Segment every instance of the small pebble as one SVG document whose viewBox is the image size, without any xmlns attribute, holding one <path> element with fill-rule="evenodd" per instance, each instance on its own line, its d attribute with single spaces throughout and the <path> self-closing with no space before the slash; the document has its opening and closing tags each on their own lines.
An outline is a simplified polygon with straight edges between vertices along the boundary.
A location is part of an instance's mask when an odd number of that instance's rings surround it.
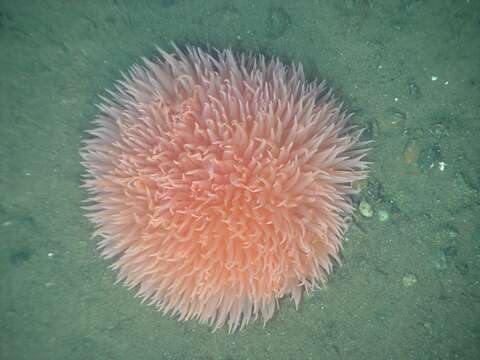
<svg viewBox="0 0 480 360">
<path fill-rule="evenodd" d="M 447 265 L 447 259 L 445 253 L 442 251 L 438 251 L 435 255 L 434 261 L 434 265 L 437 270 L 446 270 L 448 266 Z"/>
<path fill-rule="evenodd" d="M 379 221 L 384 222 L 388 220 L 389 218 L 389 213 L 385 210 L 379 210 L 378 213 L 378 217 Z"/>
<path fill-rule="evenodd" d="M 409 287 L 416 284 L 417 283 L 417 279 L 416 275 L 412 273 L 408 273 L 402 278 L 402 282 L 405 287 Z"/>
<path fill-rule="evenodd" d="M 432 332 L 432 324 L 429 322 L 425 322 L 424 321 L 423 326 L 425 329 L 426 330 L 430 333 Z"/>
<path fill-rule="evenodd" d="M 459 234 L 457 230 L 453 227 L 448 227 L 447 230 L 447 234 L 449 238 L 453 239 L 459 236 L 457 235 Z"/>
<path fill-rule="evenodd" d="M 373 210 L 369 203 L 364 200 L 362 200 L 359 205 L 359 210 L 361 214 L 365 217 L 370 218 L 373 216 Z"/>
</svg>

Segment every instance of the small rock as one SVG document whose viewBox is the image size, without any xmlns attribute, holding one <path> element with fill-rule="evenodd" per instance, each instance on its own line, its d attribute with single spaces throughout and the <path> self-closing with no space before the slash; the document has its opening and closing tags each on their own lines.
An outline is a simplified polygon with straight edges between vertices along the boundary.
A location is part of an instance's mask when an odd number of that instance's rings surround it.
<svg viewBox="0 0 480 360">
<path fill-rule="evenodd" d="M 379 210 L 378 213 L 378 217 L 379 221 L 384 222 L 386 222 L 389 218 L 389 213 L 385 210 Z"/>
<path fill-rule="evenodd" d="M 364 200 L 362 200 L 359 205 L 359 210 L 361 214 L 365 217 L 370 218 L 373 216 L 373 210 L 369 203 Z"/>
<path fill-rule="evenodd" d="M 435 138 L 438 143 L 443 137 L 448 136 L 448 132 L 445 126 L 445 125 L 440 122 L 435 124 L 430 127 L 430 132 L 433 133 L 434 137 Z"/>
<path fill-rule="evenodd" d="M 469 267 L 467 263 L 461 262 L 456 264 L 455 267 L 459 272 L 462 275 L 466 275 L 469 271 Z"/>
<path fill-rule="evenodd" d="M 408 83 L 408 92 L 410 96 L 416 98 L 420 98 L 421 96 L 420 88 L 419 87 L 414 79 L 410 79 Z"/>
<path fill-rule="evenodd" d="M 417 279 L 416 275 L 412 273 L 408 273 L 402 278 L 402 282 L 405 287 L 409 287 L 414 285 L 417 283 Z"/>
<path fill-rule="evenodd" d="M 364 133 L 363 131 L 362 135 L 367 139 L 374 139 L 378 137 L 379 128 L 379 124 L 377 120 L 375 119 L 370 119 L 366 121 Z"/>
<path fill-rule="evenodd" d="M 421 139 L 426 135 L 426 131 L 422 128 L 418 127 L 410 127 L 406 129 L 405 130 L 405 135 L 409 137 L 411 139 Z"/>
<path fill-rule="evenodd" d="M 444 224 L 446 225 L 441 226 L 438 232 L 438 234 L 441 238 L 445 238 L 452 239 L 452 240 L 457 238 L 459 234 L 458 230 L 453 226 L 448 224 Z"/>
<path fill-rule="evenodd" d="M 403 156 L 405 164 L 409 165 L 416 162 L 418 152 L 416 143 L 414 140 L 410 141 L 409 142 L 404 149 Z"/>
<path fill-rule="evenodd" d="M 390 117 L 390 122 L 393 127 L 398 127 L 402 129 L 404 128 L 407 117 L 406 113 L 403 112 L 399 110 L 392 110 L 391 109 L 389 119 Z"/>
<path fill-rule="evenodd" d="M 441 251 L 440 251 L 435 255 L 434 264 L 435 268 L 438 270 L 443 270 L 447 269 L 447 259 L 445 253 Z"/>
<path fill-rule="evenodd" d="M 281 7 L 276 8 L 272 9 L 267 19 L 267 34 L 271 39 L 276 39 L 282 36 L 287 30 L 291 23 L 291 18 L 289 14 Z"/>
<path fill-rule="evenodd" d="M 9 259 L 11 264 L 14 265 L 19 265 L 24 263 L 30 260 L 32 256 L 33 252 L 29 249 L 21 249 L 21 250 L 14 252 L 16 253 L 11 254 Z"/>
<path fill-rule="evenodd" d="M 425 322 L 424 321 L 423 326 L 425 329 L 426 330 L 430 333 L 432 333 L 432 328 L 433 330 L 432 324 L 429 322 Z"/>
<path fill-rule="evenodd" d="M 434 143 L 429 146 L 425 147 L 419 154 L 418 159 L 418 164 L 421 171 L 425 172 L 432 168 L 432 165 L 441 161 L 441 149 L 439 143 Z"/>
<path fill-rule="evenodd" d="M 455 257 L 457 254 L 457 248 L 454 246 L 449 246 L 443 249 L 443 253 L 448 257 Z"/>
<path fill-rule="evenodd" d="M 365 199 L 367 202 L 375 204 L 376 203 L 382 202 L 384 199 L 384 191 L 382 183 L 376 178 L 372 176 L 371 177 L 370 176 L 366 185 L 366 190 L 364 193 Z"/>
</svg>

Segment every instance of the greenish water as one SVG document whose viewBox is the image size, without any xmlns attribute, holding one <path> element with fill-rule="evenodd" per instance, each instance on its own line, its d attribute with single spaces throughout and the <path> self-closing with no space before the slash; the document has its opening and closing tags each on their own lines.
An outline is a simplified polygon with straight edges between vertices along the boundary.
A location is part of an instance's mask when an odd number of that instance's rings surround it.
<svg viewBox="0 0 480 360">
<path fill-rule="evenodd" d="M 0 359 L 205 359 L 480 359 L 480 48 L 480 6 L 477 0 L 411 0 L 223 1 L 219 0 L 105 1 L 1 1 L 0 6 Z M 154 53 L 154 44 L 168 49 L 170 40 L 178 44 L 213 45 L 279 56 L 283 61 L 303 62 L 309 78 L 326 78 L 349 109 L 356 112 L 355 122 L 367 128 L 367 136 L 374 140 L 371 175 L 354 201 L 368 203 L 374 210 L 370 219 L 357 213 L 344 245 L 343 266 L 335 268 L 327 287 L 305 297 L 298 312 L 287 298 L 272 321 L 251 323 L 245 330 L 230 336 L 224 329 L 212 334 L 206 326 L 165 317 L 133 297 L 134 292 L 114 283 L 114 273 L 108 269 L 108 262 L 100 260 L 90 235 L 93 229 L 79 210 L 85 194 L 79 189 L 82 171 L 78 152 L 82 131 L 90 127 L 98 97 L 131 64 Z"/>
</svg>

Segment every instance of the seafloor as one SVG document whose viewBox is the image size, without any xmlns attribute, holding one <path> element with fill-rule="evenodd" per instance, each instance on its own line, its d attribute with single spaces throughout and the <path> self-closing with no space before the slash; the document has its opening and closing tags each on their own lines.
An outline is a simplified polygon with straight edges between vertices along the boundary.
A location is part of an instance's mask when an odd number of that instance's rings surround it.
<svg viewBox="0 0 480 360">
<path fill-rule="evenodd" d="M 0 360 L 143 359 L 369 359 L 480 359 L 480 139 L 480 6 L 478 0 L 366 0 L 234 1 L 212 0 L 111 1 L 1 0 L 0 5 Z M 260 321 L 231 336 L 224 329 L 212 334 L 209 328 L 194 321 L 180 323 L 135 300 L 134 292 L 114 283 L 114 274 L 99 257 L 90 235 L 93 229 L 79 210 L 85 195 L 79 188 L 82 171 L 78 150 L 84 129 L 90 128 L 98 98 L 128 66 L 143 56 L 153 56 L 155 44 L 169 49 L 169 42 L 251 51 L 303 63 L 309 77 L 327 79 L 348 108 L 356 113 L 354 122 L 367 128 L 366 136 L 373 140 L 371 175 L 354 201 L 362 204 L 365 217 L 358 212 L 346 237 L 342 265 L 334 270 L 327 287 L 305 297 L 298 312 L 287 298 L 274 319 L 264 326 Z"/>
</svg>

